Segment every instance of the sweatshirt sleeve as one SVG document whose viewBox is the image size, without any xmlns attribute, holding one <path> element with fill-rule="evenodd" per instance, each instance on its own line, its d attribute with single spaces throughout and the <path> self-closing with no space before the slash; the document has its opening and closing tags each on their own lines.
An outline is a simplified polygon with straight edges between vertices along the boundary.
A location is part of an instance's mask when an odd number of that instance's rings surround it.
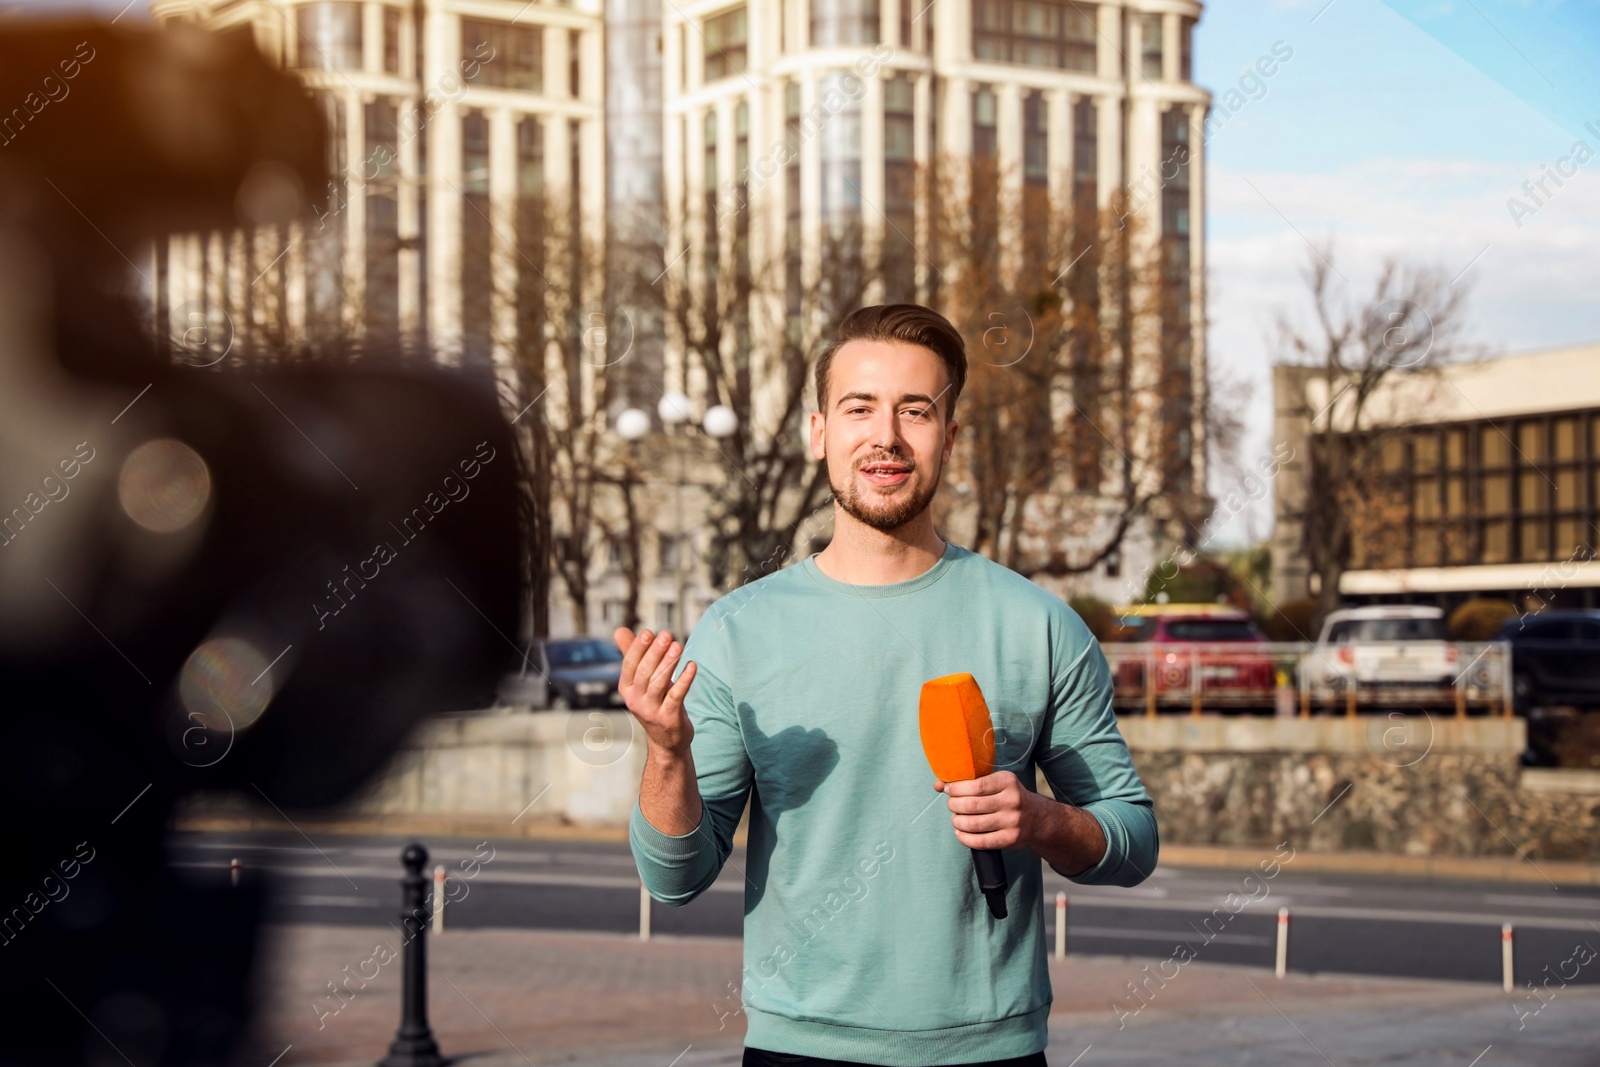
<svg viewBox="0 0 1600 1067">
<path fill-rule="evenodd" d="M 732 849 L 732 840 L 750 792 L 752 772 L 730 686 L 710 665 L 698 658 L 710 641 L 696 641 L 698 630 L 688 641 L 681 663 L 696 662 L 698 671 L 684 704 L 694 730 L 691 746 L 702 804 L 700 825 L 683 836 L 665 834 L 647 821 L 637 800 L 630 815 L 630 843 L 642 882 L 653 898 L 674 907 L 689 903 L 715 881 Z"/>
<path fill-rule="evenodd" d="M 1070 879 L 1081 884 L 1106 884 L 1130 887 L 1148 879 L 1158 860 L 1158 833 L 1153 805 L 1134 766 L 1114 715 L 1112 678 L 1102 650 L 1080 621 L 1072 617 L 1084 640 L 1075 657 L 1053 681 L 1051 702 L 1037 760 L 1056 798 L 1084 809 L 1101 824 L 1108 846 L 1100 862 Z"/>
</svg>

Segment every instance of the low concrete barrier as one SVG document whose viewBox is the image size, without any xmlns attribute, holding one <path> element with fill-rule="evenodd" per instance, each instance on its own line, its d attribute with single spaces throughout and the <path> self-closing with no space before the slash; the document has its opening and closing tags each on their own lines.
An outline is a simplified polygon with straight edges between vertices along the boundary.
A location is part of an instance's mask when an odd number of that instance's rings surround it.
<svg viewBox="0 0 1600 1067">
<path fill-rule="evenodd" d="M 1119 720 L 1136 765 L 1155 801 L 1164 851 L 1175 857 L 1186 848 L 1270 850 L 1285 840 L 1300 852 L 1381 855 L 1443 863 L 1475 858 L 1600 863 L 1600 772 L 1528 769 L 1519 765 L 1527 734 L 1521 719 L 1412 715 L 1296 719 L 1133 715 Z M 509 835 L 552 823 L 621 832 L 635 801 L 647 745 L 642 733 L 626 712 L 528 712 L 443 715 L 420 728 L 384 774 L 339 816 L 358 824 L 465 826 L 486 834 L 502 823 Z M 227 816 L 244 812 L 236 801 L 191 805 L 191 816 Z"/>
<path fill-rule="evenodd" d="M 625 825 L 636 797 L 647 747 L 644 736 L 629 713 L 596 711 L 448 715 L 434 719 L 417 732 L 385 773 L 352 806 L 351 814 L 503 816 L 507 819 L 557 819 L 577 825 Z"/>
</svg>

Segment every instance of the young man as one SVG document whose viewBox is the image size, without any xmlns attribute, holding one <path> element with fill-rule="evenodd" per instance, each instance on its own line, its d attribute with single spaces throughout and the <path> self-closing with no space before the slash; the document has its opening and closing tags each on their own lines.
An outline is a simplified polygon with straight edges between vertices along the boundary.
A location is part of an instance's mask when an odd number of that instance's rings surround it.
<svg viewBox="0 0 1600 1067">
<path fill-rule="evenodd" d="M 656 900 L 686 904 L 715 880 L 729 855 L 735 829 L 749 801 L 743 1009 L 748 1019 L 744 1065 L 856 1063 L 916 1067 L 980 1063 L 1043 1067 L 1050 996 L 1041 905 L 1041 859 L 1076 882 L 1132 886 L 1145 879 L 1156 864 L 1157 836 L 1151 805 L 1114 720 L 1111 681 L 1103 655 L 1080 619 L 1059 599 L 1011 571 L 939 538 L 929 507 L 956 440 L 955 406 L 967 373 L 963 339 L 943 316 L 914 304 L 863 308 L 848 317 L 815 368 L 819 411 L 810 415 L 811 451 L 827 468 L 835 502 L 834 536 L 825 550 L 719 600 L 682 647 L 667 633 L 616 631 L 625 656 L 619 688 L 648 739 L 648 756 L 629 834 L 642 879 Z M 997 771 L 981 779 L 949 783 L 934 781 L 920 743 L 918 711 L 922 683 L 956 671 L 974 674 L 994 718 Z M 1009 918 L 992 919 L 976 884 L 969 848 L 1004 849 Z M 1032 791 L 1041 768 L 1058 801 Z M 930 812 L 942 791 L 950 814 Z"/>
</svg>

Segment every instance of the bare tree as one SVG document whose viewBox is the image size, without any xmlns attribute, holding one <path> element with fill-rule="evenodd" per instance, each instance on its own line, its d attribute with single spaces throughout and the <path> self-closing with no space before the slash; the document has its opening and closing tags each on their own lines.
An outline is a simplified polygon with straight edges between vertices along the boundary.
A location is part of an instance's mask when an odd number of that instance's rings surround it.
<svg viewBox="0 0 1600 1067">
<path fill-rule="evenodd" d="M 1150 515 L 1194 523 L 1204 518 L 1205 499 L 1192 477 L 1197 417 L 1186 287 L 1175 284 L 1163 247 L 1118 200 L 1097 211 L 1091 202 L 1053 200 L 1042 183 L 1014 183 L 989 159 L 944 163 L 942 168 L 967 167 L 966 197 L 944 200 L 933 217 L 941 263 L 939 307 L 965 334 L 970 355 L 964 446 L 958 446 L 952 477 L 970 525 L 972 547 L 1026 576 L 1065 576 L 1091 571 L 1120 550 L 1134 524 Z M 1020 242 L 1003 240 L 1007 229 L 1022 236 Z"/>
<path fill-rule="evenodd" d="M 1306 556 L 1318 581 L 1318 619 L 1340 606 L 1340 584 L 1358 541 L 1374 542 L 1395 535 L 1406 507 L 1383 487 L 1380 458 L 1386 442 L 1396 431 L 1395 419 L 1376 402 L 1403 377 L 1413 382 L 1434 377 L 1440 365 L 1470 353 L 1461 337 L 1468 285 L 1452 285 L 1441 268 L 1410 264 L 1390 255 L 1382 263 L 1366 298 L 1350 300 L 1348 280 L 1337 270 L 1332 246 L 1313 249 L 1303 273 L 1311 305 L 1310 322 L 1304 324 L 1285 310 L 1279 316 L 1276 333 L 1286 362 L 1313 368 L 1322 390 L 1309 392 L 1304 401 L 1309 446 L 1308 479 L 1301 518 Z"/>
</svg>

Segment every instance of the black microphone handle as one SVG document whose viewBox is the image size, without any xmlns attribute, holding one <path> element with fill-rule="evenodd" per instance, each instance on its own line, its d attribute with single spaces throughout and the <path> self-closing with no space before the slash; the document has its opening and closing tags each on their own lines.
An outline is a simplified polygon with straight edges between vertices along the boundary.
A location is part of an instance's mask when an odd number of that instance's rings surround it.
<svg viewBox="0 0 1600 1067">
<path fill-rule="evenodd" d="M 985 849 L 971 849 L 979 886 L 985 897 L 992 916 L 998 920 L 1007 917 L 1006 894 L 1008 885 L 1002 854 L 999 850 Z"/>
</svg>

